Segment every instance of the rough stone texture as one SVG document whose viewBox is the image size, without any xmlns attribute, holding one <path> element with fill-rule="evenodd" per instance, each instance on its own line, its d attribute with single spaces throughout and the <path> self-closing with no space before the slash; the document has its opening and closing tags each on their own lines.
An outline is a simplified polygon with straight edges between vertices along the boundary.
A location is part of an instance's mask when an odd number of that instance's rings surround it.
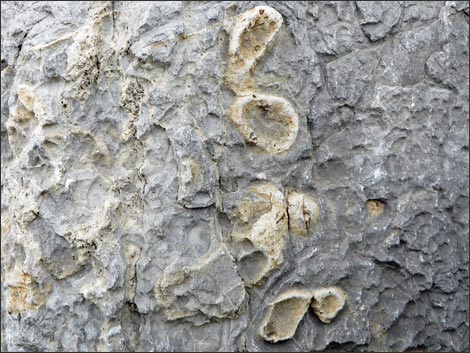
<svg viewBox="0 0 470 353">
<path fill-rule="evenodd" d="M 469 97 L 469 7 L 467 1 L 317 2 L 9 2 L 1 2 L 2 351 L 322 351 L 464 351 L 469 349 L 469 135 L 468 131 Z M 345 293 L 344 307 L 329 324 L 319 320 L 305 295 L 299 305 L 285 293 L 320 293 L 321 288 L 334 288 Z M 278 343 L 263 340 L 263 326 L 274 311 Z"/>
</svg>

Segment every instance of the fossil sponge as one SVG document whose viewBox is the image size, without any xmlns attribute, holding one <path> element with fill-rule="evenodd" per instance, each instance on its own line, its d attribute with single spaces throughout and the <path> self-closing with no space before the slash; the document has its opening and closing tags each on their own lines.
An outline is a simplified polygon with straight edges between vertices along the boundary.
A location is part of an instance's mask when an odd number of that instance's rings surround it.
<svg viewBox="0 0 470 353">
<path fill-rule="evenodd" d="M 228 59 L 228 65 L 226 75 L 226 79 L 228 86 L 238 93 L 245 89 L 249 77 L 249 73 L 254 67 L 259 59 L 264 55 L 266 50 L 271 44 L 282 25 L 283 21 L 282 17 L 277 11 L 270 7 L 266 6 L 258 6 L 236 17 L 232 30 L 229 44 Z"/>
<path fill-rule="evenodd" d="M 231 233 L 231 239 L 236 243 L 240 244 L 247 240 L 251 245 L 252 255 L 245 253 L 240 255 L 239 260 L 243 259 L 242 272 L 248 276 L 244 278 L 247 284 L 252 285 L 256 284 L 270 272 L 281 265 L 284 259 L 285 238 L 288 234 L 288 225 L 287 206 L 284 194 L 272 184 L 264 183 L 224 195 L 224 209 L 233 225 L 233 229 Z"/>
<path fill-rule="evenodd" d="M 287 199 L 289 220 L 289 228 L 294 234 L 303 236 L 307 235 L 309 230 L 317 223 L 319 217 L 320 209 L 318 205 L 313 198 L 305 194 L 296 192 L 288 193 Z"/>
<path fill-rule="evenodd" d="M 255 92 L 236 98 L 232 107 L 230 117 L 246 140 L 252 143 L 267 152 L 273 154 L 279 154 L 288 150 L 295 142 L 298 134 L 299 126 L 299 117 L 291 104 L 285 98 L 269 95 L 261 94 Z"/>
<path fill-rule="evenodd" d="M 296 331 L 297 327 L 304 315 L 307 311 L 312 297 L 312 292 L 308 290 L 302 290 L 292 289 L 281 294 L 270 304 L 269 311 L 261 327 L 260 334 L 263 339 L 269 342 L 274 343 L 292 338 Z"/>
<path fill-rule="evenodd" d="M 317 317 L 324 323 L 330 323 L 338 314 L 342 310 L 345 305 L 347 297 L 346 293 L 341 289 L 337 287 L 327 287 L 314 290 L 313 293 L 312 308 Z"/>
</svg>

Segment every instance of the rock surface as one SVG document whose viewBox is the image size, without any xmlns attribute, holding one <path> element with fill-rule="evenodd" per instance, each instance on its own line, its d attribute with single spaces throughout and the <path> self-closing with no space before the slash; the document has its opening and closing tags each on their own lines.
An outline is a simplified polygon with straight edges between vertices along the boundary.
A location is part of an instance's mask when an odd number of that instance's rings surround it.
<svg viewBox="0 0 470 353">
<path fill-rule="evenodd" d="M 1 2 L 1 129 L 2 351 L 464 351 L 469 349 L 469 122 L 469 10 L 468 1 L 300 2 L 93 2 Z M 322 293 L 320 288 L 334 288 L 342 295 L 333 305 L 342 307 L 340 313 L 319 319 L 314 312 L 332 303 L 312 303 L 308 293 Z M 265 329 L 270 322 L 277 335 L 275 339 Z"/>
</svg>

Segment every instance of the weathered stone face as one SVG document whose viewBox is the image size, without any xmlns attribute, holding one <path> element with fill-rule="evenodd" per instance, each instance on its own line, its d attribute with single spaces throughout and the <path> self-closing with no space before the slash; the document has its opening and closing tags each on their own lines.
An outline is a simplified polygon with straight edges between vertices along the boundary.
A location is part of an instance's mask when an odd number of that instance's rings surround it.
<svg viewBox="0 0 470 353">
<path fill-rule="evenodd" d="M 405 351 L 468 351 L 469 225 L 468 51 L 469 9 L 467 1 L 311 2 L 19 2 L 1 3 L 1 129 L 2 351 Z"/>
</svg>

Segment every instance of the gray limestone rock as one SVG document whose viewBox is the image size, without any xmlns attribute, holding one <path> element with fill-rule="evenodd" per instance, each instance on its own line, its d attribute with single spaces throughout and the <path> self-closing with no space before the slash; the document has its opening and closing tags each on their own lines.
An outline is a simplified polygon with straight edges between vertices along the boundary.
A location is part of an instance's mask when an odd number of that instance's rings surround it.
<svg viewBox="0 0 470 353">
<path fill-rule="evenodd" d="M 1 3 L 1 315 L 1 351 L 469 351 L 469 1 L 300 1 L 152 2 L 122 1 L 32 2 L 10 1 Z"/>
<path fill-rule="evenodd" d="M 384 36 L 388 34 L 399 21 L 401 16 L 401 7 L 398 1 L 356 1 L 356 5 L 360 13 L 362 29 L 372 42 L 383 38 Z"/>
</svg>

